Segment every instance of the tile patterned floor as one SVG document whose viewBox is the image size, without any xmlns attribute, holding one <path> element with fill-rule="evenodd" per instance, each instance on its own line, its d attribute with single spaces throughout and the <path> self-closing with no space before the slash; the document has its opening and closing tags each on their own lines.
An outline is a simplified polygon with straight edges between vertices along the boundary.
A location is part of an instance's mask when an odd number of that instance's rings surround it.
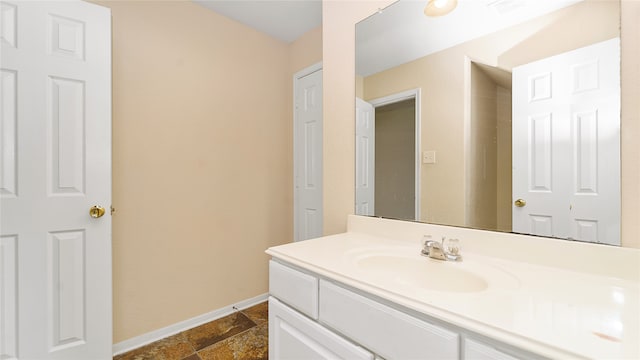
<svg viewBox="0 0 640 360">
<path fill-rule="evenodd" d="M 224 317 L 131 351 L 114 357 L 113 360 L 225 360 L 229 359 L 240 360 L 255 360 L 268 359 L 268 303 L 264 302 L 249 308 L 244 309 Z"/>
</svg>

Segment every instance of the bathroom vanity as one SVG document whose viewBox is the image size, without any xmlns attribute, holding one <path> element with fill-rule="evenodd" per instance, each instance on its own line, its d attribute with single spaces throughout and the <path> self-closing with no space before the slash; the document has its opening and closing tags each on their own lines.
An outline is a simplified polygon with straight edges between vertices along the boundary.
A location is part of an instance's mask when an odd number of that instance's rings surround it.
<svg viewBox="0 0 640 360">
<path fill-rule="evenodd" d="M 566 242 L 517 235 L 357 216 L 350 216 L 347 233 L 269 248 L 267 252 L 270 256 L 269 343 L 270 359 L 342 358 L 347 359 L 454 359 L 640 358 L 639 274 L 640 250 Z M 460 238 L 463 262 L 437 260 L 420 255 L 422 237 L 425 233 L 439 240 L 442 236 Z"/>
</svg>

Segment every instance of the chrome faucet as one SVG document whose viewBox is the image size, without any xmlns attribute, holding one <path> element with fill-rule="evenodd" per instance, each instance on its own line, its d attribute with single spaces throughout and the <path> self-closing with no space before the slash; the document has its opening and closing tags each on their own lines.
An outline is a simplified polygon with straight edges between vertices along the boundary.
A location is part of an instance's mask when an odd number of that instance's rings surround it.
<svg viewBox="0 0 640 360">
<path fill-rule="evenodd" d="M 427 256 L 434 259 L 449 261 L 462 261 L 462 257 L 460 253 L 460 248 L 458 239 L 450 239 L 446 242 L 446 237 L 443 236 L 441 242 L 439 242 L 432 240 L 430 235 L 425 235 L 423 238 L 424 241 L 423 246 L 421 253 L 423 256 Z"/>
</svg>

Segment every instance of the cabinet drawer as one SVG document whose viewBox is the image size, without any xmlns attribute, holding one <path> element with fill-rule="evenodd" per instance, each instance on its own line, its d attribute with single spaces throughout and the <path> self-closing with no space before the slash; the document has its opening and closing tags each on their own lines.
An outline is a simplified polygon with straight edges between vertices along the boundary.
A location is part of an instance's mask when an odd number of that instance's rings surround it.
<svg viewBox="0 0 640 360">
<path fill-rule="evenodd" d="M 519 357 L 517 358 L 513 356 L 500 351 L 495 348 L 485 344 L 472 340 L 468 339 L 464 339 L 464 360 L 514 360 L 523 359 L 523 357 Z"/>
<path fill-rule="evenodd" d="M 373 355 L 359 346 L 355 345 L 291 309 L 274 298 L 270 296 L 269 301 L 269 358 L 281 360 L 320 359 L 334 359 L 373 360 Z"/>
<path fill-rule="evenodd" d="M 310 317 L 314 319 L 318 319 L 318 279 L 315 277 L 296 270 L 271 260 L 269 263 L 269 291 L 271 295 L 281 300 L 290 306 Z"/>
<path fill-rule="evenodd" d="M 459 335 L 401 312 L 326 281 L 320 280 L 319 317 L 320 321 L 384 358 L 391 359 L 459 359 Z"/>
</svg>

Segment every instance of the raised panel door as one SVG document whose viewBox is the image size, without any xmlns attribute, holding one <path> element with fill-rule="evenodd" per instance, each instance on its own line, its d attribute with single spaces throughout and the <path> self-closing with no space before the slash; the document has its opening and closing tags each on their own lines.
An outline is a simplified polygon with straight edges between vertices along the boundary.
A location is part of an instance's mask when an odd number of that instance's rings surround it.
<svg viewBox="0 0 640 360">
<path fill-rule="evenodd" d="M 0 96 L 2 106 L 0 124 L 0 202 L 0 270 L 0 359 L 108 359 L 112 356 L 111 311 L 111 219 L 109 215 L 94 219 L 88 213 L 93 204 L 109 208 L 111 201 L 111 55 L 110 11 L 106 8 L 82 1 L 53 2 L 3 1 L 1 7 L 0 41 L 2 46 Z"/>
</svg>

